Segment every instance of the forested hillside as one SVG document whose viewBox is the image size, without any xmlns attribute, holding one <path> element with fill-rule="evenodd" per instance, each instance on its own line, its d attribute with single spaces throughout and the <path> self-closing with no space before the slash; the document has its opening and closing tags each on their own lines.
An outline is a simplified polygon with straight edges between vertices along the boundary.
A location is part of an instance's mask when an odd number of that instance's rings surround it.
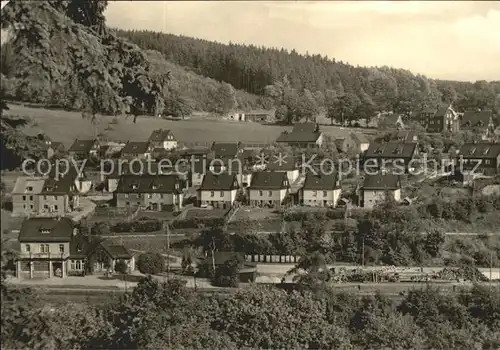
<svg viewBox="0 0 500 350">
<path fill-rule="evenodd" d="M 256 107 L 257 99 L 248 93 L 236 91 L 232 86 L 199 76 L 165 60 L 160 53 L 143 50 L 126 40 L 117 36 L 106 28 L 103 12 L 107 5 L 107 1 L 56 1 L 12 2 L 2 12 L 2 29 L 8 28 L 11 39 L 2 46 L 2 83 L 6 98 L 85 111 L 92 119 L 97 113 L 114 114 L 129 112 L 135 115 L 161 113 L 185 115 L 194 110 L 204 110 L 210 112 L 222 112 L 237 105 Z"/>
<path fill-rule="evenodd" d="M 346 63 L 318 55 L 300 55 L 294 51 L 232 44 L 227 45 L 214 42 L 169 34 L 161 34 L 148 31 L 130 31 L 116 30 L 117 35 L 128 39 L 143 48 L 157 50 L 163 53 L 168 60 L 183 66 L 193 69 L 196 73 L 229 83 L 235 87 L 265 97 L 262 102 L 272 105 L 281 106 L 288 118 L 293 119 L 299 114 L 307 114 L 307 108 L 293 106 L 292 101 L 302 100 L 305 104 L 313 102 L 320 107 L 327 107 L 332 114 L 344 114 L 347 119 L 373 115 L 373 110 L 379 110 L 407 112 L 426 106 L 433 107 L 439 104 L 448 104 L 453 103 L 458 110 L 474 109 L 478 108 L 500 110 L 500 82 L 479 81 L 474 83 L 434 80 L 407 70 L 384 67 L 375 68 L 355 67 Z M 296 92 L 289 97 L 283 96 L 283 87 L 287 85 Z M 344 100 L 341 113 L 335 109 L 335 103 L 341 96 Z"/>
</svg>

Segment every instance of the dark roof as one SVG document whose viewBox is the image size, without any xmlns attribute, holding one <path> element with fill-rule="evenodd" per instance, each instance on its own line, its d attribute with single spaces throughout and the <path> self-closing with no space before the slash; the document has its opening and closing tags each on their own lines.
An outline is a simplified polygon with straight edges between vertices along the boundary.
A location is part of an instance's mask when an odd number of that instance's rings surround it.
<svg viewBox="0 0 500 350">
<path fill-rule="evenodd" d="M 367 158 L 411 158 L 415 152 L 417 147 L 417 143 L 413 142 L 407 142 L 403 143 L 395 142 L 389 142 L 387 143 L 376 143 L 370 144 L 365 156 Z"/>
<path fill-rule="evenodd" d="M 157 129 L 152 132 L 148 140 L 150 142 L 162 142 L 168 139 L 168 137 L 170 134 L 173 138 L 173 132 L 172 134 L 171 130 Z M 175 140 L 175 137 L 172 139 Z"/>
<path fill-rule="evenodd" d="M 279 153 L 274 155 L 270 155 L 268 159 L 267 169 L 274 171 L 291 171 L 299 169 L 296 164 L 296 159 L 292 155 L 286 154 L 279 154 Z"/>
<path fill-rule="evenodd" d="M 191 148 L 178 151 L 181 157 L 189 158 L 192 156 L 202 156 L 209 153 L 210 151 L 208 148 L 205 147 L 201 148 Z"/>
<path fill-rule="evenodd" d="M 465 143 L 460 149 L 456 157 L 470 158 L 477 159 L 485 158 L 483 159 L 497 158 L 500 154 L 500 143 Z"/>
<path fill-rule="evenodd" d="M 83 152 L 88 153 L 93 147 L 96 142 L 96 140 L 82 140 L 76 139 L 69 149 L 69 152 Z"/>
<path fill-rule="evenodd" d="M 377 174 L 375 175 L 366 175 L 364 181 L 363 185 L 363 189 L 368 190 L 394 190 L 400 188 L 400 178 L 398 175 L 390 174 Z"/>
<path fill-rule="evenodd" d="M 306 131 L 293 131 L 291 133 L 285 132 L 281 133 L 275 142 L 282 143 L 298 143 L 302 142 L 307 143 L 316 142 L 321 134 L 320 132 Z"/>
<path fill-rule="evenodd" d="M 309 122 L 304 122 L 306 123 L 298 123 L 293 126 L 292 133 L 295 132 L 303 132 L 312 133 L 317 132 L 319 131 L 319 127 L 317 124 Z"/>
<path fill-rule="evenodd" d="M 364 143 L 369 143 L 369 141 L 367 137 L 362 133 L 356 133 L 352 132 L 350 135 L 354 142 L 356 142 L 358 145 Z"/>
<path fill-rule="evenodd" d="M 23 221 L 19 234 L 19 242 L 69 242 L 72 240 L 74 225 L 71 219 L 67 218 L 55 218 L 39 217 L 37 218 L 30 218 Z"/>
<path fill-rule="evenodd" d="M 52 148 L 54 150 L 64 149 L 64 146 L 62 142 L 51 142 L 47 144 L 46 145 L 47 149 L 50 148 Z"/>
<path fill-rule="evenodd" d="M 58 181 L 51 178 L 45 180 L 45 182 L 41 193 L 39 194 L 46 195 L 69 194 L 74 190 L 74 179 L 71 179 L 71 177 L 64 177 Z"/>
<path fill-rule="evenodd" d="M 477 127 L 484 127 L 484 128 L 488 127 L 489 123 L 493 118 L 493 113 L 489 111 L 468 111 L 463 114 L 461 121 L 460 127 L 463 129 L 471 129 Z"/>
<path fill-rule="evenodd" d="M 204 175 L 202 183 L 199 190 L 232 190 L 238 188 L 238 184 L 235 173 L 231 175 L 227 173 L 223 173 L 219 175 L 216 175 L 211 172 L 208 172 Z"/>
<path fill-rule="evenodd" d="M 397 140 L 405 142 L 414 142 L 414 137 L 418 135 L 417 134 L 415 131 L 410 130 L 406 131 L 405 130 L 401 130 L 394 133 L 392 138 L 393 140 Z"/>
<path fill-rule="evenodd" d="M 214 142 L 212 146 L 212 150 L 214 153 L 214 157 L 217 158 L 233 158 L 237 156 L 239 151 L 240 145 L 239 143 L 224 143 Z"/>
<path fill-rule="evenodd" d="M 121 154 L 142 154 L 147 153 L 150 147 L 150 143 L 148 142 L 144 142 L 138 141 L 140 142 L 135 142 L 129 141 L 124 147 L 121 152 L 123 153 Z"/>
<path fill-rule="evenodd" d="M 438 111 L 436 111 L 434 116 L 439 117 L 444 117 L 449 109 L 449 107 L 441 107 L 436 110 Z"/>
<path fill-rule="evenodd" d="M 180 181 L 177 175 L 124 175 L 120 177 L 116 191 L 118 193 L 174 193 L 180 191 Z"/>
<path fill-rule="evenodd" d="M 338 177 L 336 172 L 330 175 L 322 174 L 320 173 L 316 174 L 309 172 L 307 172 L 303 187 L 304 190 L 329 190 L 336 189 L 337 185 Z"/>
<path fill-rule="evenodd" d="M 113 244 L 109 244 L 105 242 L 102 242 L 101 245 L 102 247 L 106 252 L 113 259 L 130 259 L 132 258 L 132 254 L 122 245 Z"/>
<path fill-rule="evenodd" d="M 250 189 L 268 189 L 270 190 L 275 189 L 283 189 L 288 188 L 288 184 L 286 172 L 265 171 L 263 172 L 253 172 L 252 176 Z"/>
</svg>

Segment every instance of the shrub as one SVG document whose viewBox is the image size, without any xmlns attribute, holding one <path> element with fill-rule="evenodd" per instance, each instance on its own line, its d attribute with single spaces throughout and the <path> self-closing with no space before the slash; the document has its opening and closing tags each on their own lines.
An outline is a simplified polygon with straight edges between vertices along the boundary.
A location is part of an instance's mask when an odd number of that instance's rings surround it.
<svg viewBox="0 0 500 350">
<path fill-rule="evenodd" d="M 161 254 L 157 253 L 144 253 L 139 256 L 137 263 L 137 267 L 140 272 L 144 274 L 157 274 L 164 271 L 165 265 L 165 259 Z"/>
</svg>

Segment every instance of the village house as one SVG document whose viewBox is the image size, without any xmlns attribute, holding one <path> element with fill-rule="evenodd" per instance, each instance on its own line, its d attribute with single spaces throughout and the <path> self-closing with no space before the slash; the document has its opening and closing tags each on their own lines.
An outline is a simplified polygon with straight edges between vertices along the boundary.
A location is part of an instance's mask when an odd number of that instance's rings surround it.
<svg viewBox="0 0 500 350">
<path fill-rule="evenodd" d="M 24 176 L 19 176 L 16 180 L 14 188 L 11 194 L 12 198 L 12 216 L 29 216 L 38 214 L 40 205 L 39 204 L 39 196 L 42 191 L 45 181 L 44 179 Z"/>
<path fill-rule="evenodd" d="M 395 141 L 403 143 L 410 142 L 418 142 L 418 136 L 416 132 L 412 130 L 399 130 L 392 135 L 391 140 L 391 141 Z"/>
<path fill-rule="evenodd" d="M 369 147 L 370 143 L 368 139 L 364 134 L 360 133 L 354 133 L 354 132 L 350 134 L 350 135 L 356 146 L 356 149 L 357 153 L 364 153 Z"/>
<path fill-rule="evenodd" d="M 237 158 L 243 150 L 242 146 L 240 142 L 214 142 L 211 147 L 212 159 L 219 159 L 223 160 Z"/>
<path fill-rule="evenodd" d="M 300 192 L 301 194 L 301 201 L 304 205 L 309 206 L 330 207 L 334 207 L 336 206 L 341 195 L 341 189 L 337 171 L 330 174 L 315 173 L 307 172 L 303 186 Z"/>
<path fill-rule="evenodd" d="M 139 207 L 155 211 L 177 211 L 182 209 L 183 197 L 182 186 L 180 178 L 176 175 L 149 175 L 123 175 L 121 176 L 116 189 L 113 194 L 116 206 L 120 208 L 135 207 Z"/>
<path fill-rule="evenodd" d="M 157 129 L 152 132 L 148 140 L 149 144 L 151 145 L 152 149 L 161 148 L 166 150 L 170 150 L 174 149 L 178 147 L 178 143 L 173 134 L 171 130 Z"/>
<path fill-rule="evenodd" d="M 400 130 L 405 128 L 406 127 L 405 122 L 402 115 L 393 113 L 393 114 L 386 115 L 381 118 L 383 118 L 383 122 L 387 127 L 392 129 L 393 128 Z"/>
<path fill-rule="evenodd" d="M 93 272 L 115 271 L 115 266 L 118 261 L 124 261 L 128 268 L 128 273 L 135 271 L 135 257 L 127 248 L 122 245 L 112 244 L 106 241 L 102 241 L 89 256 L 93 256 Z"/>
<path fill-rule="evenodd" d="M 348 137 L 341 137 L 343 138 L 338 138 L 334 140 L 334 143 L 336 147 L 338 152 L 343 153 L 345 153 L 351 150 L 356 149 L 356 145 L 357 146 L 355 142 L 352 138 Z"/>
<path fill-rule="evenodd" d="M 279 172 L 286 172 L 289 184 L 293 184 L 298 178 L 300 174 L 299 168 L 297 167 L 296 160 L 292 155 L 284 154 L 273 155 L 269 157 L 269 161 L 266 168 L 270 171 Z"/>
<path fill-rule="evenodd" d="M 458 114 L 453 110 L 451 106 L 446 107 L 434 108 L 425 108 L 419 111 L 412 113 L 411 118 L 425 128 L 427 132 L 433 133 L 450 132 L 455 132 L 459 131 L 460 127 L 460 119 Z"/>
<path fill-rule="evenodd" d="M 251 206 L 261 207 L 265 206 L 280 209 L 289 205 L 289 193 L 290 185 L 287 176 L 285 172 L 267 171 L 255 172 L 252 175 L 251 184 L 249 188 L 249 198 Z"/>
<path fill-rule="evenodd" d="M 130 273 L 136 269 L 133 257 L 123 246 L 118 245 L 109 247 L 104 241 L 95 247 L 90 246 L 87 241 L 78 236 L 78 229 L 73 221 L 69 218 L 59 217 L 50 218 L 46 217 L 34 217 L 23 221 L 19 234 L 20 251 L 16 261 L 16 277 L 23 279 L 59 277 L 64 278 L 68 276 L 82 276 L 86 274 L 88 264 L 94 254 L 98 255 L 94 268 L 99 272 L 101 266 L 113 267 L 117 260 L 123 260 L 128 264 Z M 106 254 L 99 255 L 100 250 L 106 250 Z M 118 250 L 123 254 L 117 254 Z"/>
<path fill-rule="evenodd" d="M 364 155 L 364 165 L 365 171 L 372 171 L 376 169 L 392 169 L 397 168 L 406 172 L 410 171 L 418 165 L 414 160 L 418 152 L 417 143 L 413 142 L 402 143 L 398 142 L 390 142 L 386 143 L 372 143 Z"/>
<path fill-rule="evenodd" d="M 485 142 L 481 143 L 467 143 L 462 146 L 457 154 L 456 162 L 456 166 L 458 166 L 458 171 L 464 173 L 469 173 L 473 171 L 477 174 L 492 175 L 500 174 L 500 143 L 488 143 Z"/>
<path fill-rule="evenodd" d="M 253 111 L 246 112 L 245 115 L 245 119 L 248 121 L 252 122 L 265 123 L 274 120 L 275 115 L 275 111 L 273 110 L 251 110 Z"/>
<path fill-rule="evenodd" d="M 464 131 L 470 131 L 477 132 L 481 134 L 483 139 L 487 139 L 493 135 L 495 129 L 495 125 L 492 111 L 466 111 L 461 118 L 460 129 Z"/>
<path fill-rule="evenodd" d="M 81 160 L 95 157 L 99 157 L 100 145 L 97 140 L 82 140 L 76 139 L 69 149 L 68 152 L 70 157 L 74 159 Z"/>
<path fill-rule="evenodd" d="M 201 207 L 211 206 L 217 208 L 228 209 L 234 204 L 239 186 L 237 179 L 236 174 L 221 173 L 219 176 L 209 172 L 204 175 L 201 185 L 198 189 L 198 202 Z"/>
<path fill-rule="evenodd" d="M 373 208 L 378 203 L 385 200 L 389 197 L 396 201 L 401 201 L 401 181 L 399 175 L 389 174 L 377 174 L 375 175 L 366 175 L 360 193 L 361 206 L 365 208 Z"/>
<path fill-rule="evenodd" d="M 49 140 L 45 140 L 45 145 L 46 149 L 45 150 L 47 159 L 51 159 L 52 158 L 56 155 L 61 155 L 64 151 L 64 145 L 60 142 L 56 142 Z"/>
<path fill-rule="evenodd" d="M 291 147 L 302 148 L 316 148 L 320 147 L 323 143 L 324 139 L 323 134 L 319 130 L 319 126 L 314 123 L 299 123 L 295 124 L 291 132 L 286 131 L 280 134 L 275 143 Z"/>
<path fill-rule="evenodd" d="M 138 142 L 128 141 L 124 147 L 121 151 L 121 158 L 130 160 L 135 159 L 151 159 L 152 157 L 153 149 L 149 142 Z"/>
</svg>

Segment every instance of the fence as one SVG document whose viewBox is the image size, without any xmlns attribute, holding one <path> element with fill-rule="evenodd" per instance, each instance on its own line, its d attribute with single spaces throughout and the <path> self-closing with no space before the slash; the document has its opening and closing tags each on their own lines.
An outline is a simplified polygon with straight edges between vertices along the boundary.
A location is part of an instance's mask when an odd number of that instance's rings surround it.
<svg viewBox="0 0 500 350">
<path fill-rule="evenodd" d="M 292 263 L 294 264 L 298 262 L 300 258 L 299 256 L 285 255 L 260 255 L 258 254 L 252 255 L 248 254 L 245 258 L 247 262 L 264 263 Z"/>
</svg>

